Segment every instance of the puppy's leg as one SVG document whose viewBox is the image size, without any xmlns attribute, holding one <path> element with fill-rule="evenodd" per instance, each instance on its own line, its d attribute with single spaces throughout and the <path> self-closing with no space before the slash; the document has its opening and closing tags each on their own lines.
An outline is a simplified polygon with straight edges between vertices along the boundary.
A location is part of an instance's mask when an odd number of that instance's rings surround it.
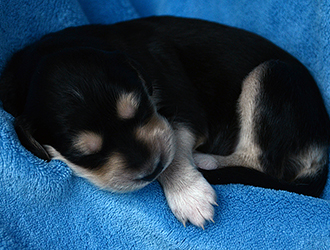
<svg viewBox="0 0 330 250">
<path fill-rule="evenodd" d="M 237 146 L 234 153 L 228 156 L 202 154 L 198 153 L 194 154 L 195 163 L 199 168 L 207 170 L 228 167 L 244 167 L 255 170 L 268 176 L 258 174 L 253 176 L 266 179 L 270 182 L 261 184 L 263 186 L 278 189 L 285 189 L 291 191 L 315 196 L 319 195 L 324 186 L 327 170 L 328 153 L 327 149 L 329 134 L 328 130 L 329 124 L 328 116 L 322 102 L 322 98 L 313 79 L 302 66 L 276 60 L 271 60 L 256 67 L 243 81 L 241 94 L 238 100 L 237 113 L 239 117 L 240 127 Z M 260 180 L 255 178 L 253 182 L 249 181 L 244 183 L 260 185 Z M 217 173 L 224 173 L 224 170 Z"/>
<path fill-rule="evenodd" d="M 240 166 L 242 165 L 242 161 L 240 157 L 238 155 L 234 154 L 233 154 L 229 156 L 222 156 L 209 154 L 199 153 L 197 153 L 197 152 L 193 154 L 194 163 L 195 163 L 197 167 L 206 170 L 212 170 L 224 167 L 231 166 Z"/>
<path fill-rule="evenodd" d="M 174 159 L 168 168 L 162 173 L 158 179 L 163 187 L 166 198 L 171 209 L 174 214 L 184 225 L 188 221 L 197 226 L 203 227 L 206 221 L 213 221 L 214 210 L 213 205 L 216 205 L 216 195 L 214 190 L 208 182 L 204 178 L 200 172 L 195 167 L 192 156 L 192 151 L 196 142 L 195 136 L 187 129 L 181 127 L 176 130 L 176 153 Z"/>
<path fill-rule="evenodd" d="M 238 143 L 234 153 L 228 156 L 212 155 L 210 154 L 194 153 L 194 159 L 195 163 L 200 169 L 211 170 L 223 167 L 238 166 L 253 168 L 262 172 L 263 170 L 260 163 L 259 158 L 262 152 L 256 140 L 257 137 L 255 128 L 259 125 L 256 123 L 256 119 L 258 99 L 260 95 L 261 84 L 267 68 L 267 63 L 264 63 L 255 68 L 244 80 L 242 84 L 242 91 L 238 101 L 238 110 L 237 110 L 240 121 L 240 126 Z"/>
<path fill-rule="evenodd" d="M 195 163 L 197 167 L 206 170 L 212 170 L 221 168 L 225 167 L 229 167 L 238 166 L 252 168 L 261 172 L 263 172 L 263 170 L 260 165 L 258 161 L 258 155 L 248 155 L 247 153 L 243 152 L 236 152 L 231 155 L 227 156 L 214 155 L 210 154 L 198 153 L 197 152 L 193 154 L 194 163 Z"/>
</svg>

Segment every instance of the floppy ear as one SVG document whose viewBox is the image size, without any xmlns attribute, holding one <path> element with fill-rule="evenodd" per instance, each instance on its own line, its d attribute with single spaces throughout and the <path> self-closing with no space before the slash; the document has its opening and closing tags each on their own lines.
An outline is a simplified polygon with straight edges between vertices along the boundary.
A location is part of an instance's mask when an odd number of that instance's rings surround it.
<svg viewBox="0 0 330 250">
<path fill-rule="evenodd" d="M 120 57 L 125 63 L 127 66 L 132 68 L 145 87 L 147 91 L 150 96 L 153 94 L 153 87 L 150 79 L 147 73 L 140 63 L 139 63 L 130 57 L 126 54 L 121 52 L 114 52 L 117 53 L 116 56 Z"/>
<path fill-rule="evenodd" d="M 26 120 L 22 117 L 17 117 L 14 124 L 15 128 L 15 130 L 22 145 L 28 150 L 38 157 L 45 160 L 49 161 L 51 160 L 50 156 L 44 147 L 33 137 L 31 128 L 30 127 Z"/>
<path fill-rule="evenodd" d="M 129 63 L 132 68 L 133 68 L 144 85 L 149 95 L 152 96 L 153 92 L 153 87 L 149 78 L 147 74 L 141 65 L 132 59 L 129 59 Z"/>
</svg>

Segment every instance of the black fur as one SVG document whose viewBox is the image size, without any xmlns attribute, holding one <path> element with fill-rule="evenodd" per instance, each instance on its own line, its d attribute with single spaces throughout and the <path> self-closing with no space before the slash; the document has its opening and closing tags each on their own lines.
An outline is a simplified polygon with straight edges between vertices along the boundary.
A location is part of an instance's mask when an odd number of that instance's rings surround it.
<svg viewBox="0 0 330 250">
<path fill-rule="evenodd" d="M 152 17 L 110 25 L 93 25 L 70 28 L 47 35 L 40 40 L 15 54 L 2 74 L 0 84 L 0 96 L 6 110 L 18 118 L 14 125 L 23 144 L 40 158 L 49 159 L 49 154 L 38 145 L 51 145 L 70 161 L 85 168 L 96 169 L 105 162 L 109 153 L 118 149 L 129 158 L 130 166 L 138 166 L 148 158 L 149 150 L 146 145 L 136 140 L 132 131 L 137 126 L 142 125 L 153 115 L 153 105 L 157 107 L 157 112 L 173 125 L 179 124 L 188 128 L 199 138 L 204 138 L 204 142 L 196 149 L 201 152 L 220 155 L 229 155 L 234 152 L 238 142 L 239 120 L 237 104 L 245 77 L 261 63 L 269 62 L 262 86 L 262 94 L 257 103 L 257 140 L 263 152 L 261 161 L 266 173 L 240 168 L 222 169 L 203 173 L 213 184 L 235 182 L 287 190 L 316 196 L 320 194 L 325 184 L 327 172 L 327 164 L 316 174 L 302 180 L 294 181 L 300 166 L 294 166 L 289 157 L 311 145 L 329 146 L 330 123 L 321 95 L 313 78 L 304 66 L 289 54 L 263 38 L 249 32 L 201 20 L 167 17 Z M 115 118 L 114 97 L 129 91 L 138 91 L 142 108 L 132 120 L 125 121 Z M 83 156 L 72 147 L 72 137 L 82 130 L 90 130 L 108 138 L 100 151 L 92 155 Z M 72 96 L 72 88 L 83 92 L 84 100 Z M 37 142 L 31 144 L 31 138 Z"/>
</svg>

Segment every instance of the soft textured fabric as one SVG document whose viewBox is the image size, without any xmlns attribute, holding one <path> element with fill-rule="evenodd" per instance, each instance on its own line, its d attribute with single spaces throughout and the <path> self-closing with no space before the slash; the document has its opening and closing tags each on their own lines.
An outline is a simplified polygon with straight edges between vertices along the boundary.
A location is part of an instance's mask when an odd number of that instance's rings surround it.
<svg viewBox="0 0 330 250">
<path fill-rule="evenodd" d="M 213 223 L 207 224 L 204 231 L 189 224 L 185 228 L 175 219 L 167 205 L 163 192 L 159 184 L 155 182 L 137 192 L 126 194 L 114 194 L 100 190 L 83 179 L 75 176 L 65 164 L 59 161 L 45 162 L 37 158 L 21 146 L 13 128 L 13 118 L 0 107 L 0 249 L 258 249 L 330 249 L 330 180 L 321 198 L 313 198 L 284 191 L 278 191 L 241 185 L 214 186 L 218 196 L 218 205 Z M 330 110 L 330 48 L 329 44 L 330 30 L 330 3 L 326 1 L 304 0 L 299 1 L 289 0 L 252 1 L 244 0 L 182 0 L 46 0 L 0 0 L 0 71 L 13 52 L 34 41 L 44 34 L 67 27 L 90 23 L 112 23 L 143 16 L 167 14 L 202 18 L 246 29 L 262 35 L 293 54 L 307 66 L 317 81 L 325 99 L 328 110 Z"/>
</svg>

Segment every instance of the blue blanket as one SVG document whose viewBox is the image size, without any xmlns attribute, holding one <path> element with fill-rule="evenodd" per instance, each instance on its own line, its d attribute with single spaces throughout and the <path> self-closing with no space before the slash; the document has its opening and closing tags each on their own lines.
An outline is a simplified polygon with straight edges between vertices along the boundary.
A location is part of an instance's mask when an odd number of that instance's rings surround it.
<svg viewBox="0 0 330 250">
<path fill-rule="evenodd" d="M 37 158 L 21 146 L 13 128 L 13 118 L 0 107 L 0 249 L 213 249 L 330 249 L 330 180 L 320 199 L 286 192 L 241 185 L 233 185 L 214 186 L 218 196 L 218 205 L 213 223 L 207 224 L 204 231 L 191 225 L 185 228 L 175 219 L 167 205 L 160 185 L 156 181 L 138 192 L 126 194 L 114 194 L 100 190 L 83 179 L 75 176 L 65 164 L 59 161 L 45 162 Z M 307 66 L 317 81 L 330 112 L 330 21 L 330 4 L 325 1 L 303 0 L 259 0 L 255 1 L 243 0 L 187 0 L 183 1 L 173 0 L 32 0 L 0 0 L 0 73 L 6 61 L 13 52 L 34 41 L 46 33 L 67 27 L 90 23 L 111 23 L 143 16 L 167 14 L 202 18 L 243 28 L 259 34 L 271 40 L 294 55 Z"/>
</svg>

